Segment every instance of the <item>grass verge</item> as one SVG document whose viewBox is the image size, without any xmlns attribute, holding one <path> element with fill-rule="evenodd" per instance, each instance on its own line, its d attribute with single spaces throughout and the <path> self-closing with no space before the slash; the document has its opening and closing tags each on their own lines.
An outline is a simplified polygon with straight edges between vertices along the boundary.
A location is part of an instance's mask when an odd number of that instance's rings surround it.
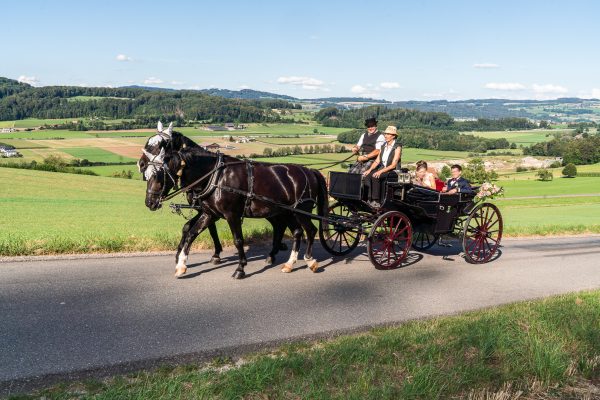
<svg viewBox="0 0 600 400">
<path fill-rule="evenodd" d="M 190 399 L 205 398 L 228 399 L 238 398 L 249 399 L 283 398 L 306 399 L 421 399 L 444 398 L 496 399 L 521 398 L 597 398 L 600 394 L 600 290 L 553 297 L 537 301 L 519 303 L 457 316 L 410 322 L 399 326 L 373 329 L 367 333 L 314 342 L 301 342 L 284 346 L 274 351 L 251 355 L 241 360 L 218 359 L 209 364 L 169 367 L 101 380 L 92 380 L 55 386 L 29 395 L 17 396 L 12 399 L 44 398 L 49 399 L 91 398 L 98 399 L 158 399 L 167 398 Z"/>
</svg>

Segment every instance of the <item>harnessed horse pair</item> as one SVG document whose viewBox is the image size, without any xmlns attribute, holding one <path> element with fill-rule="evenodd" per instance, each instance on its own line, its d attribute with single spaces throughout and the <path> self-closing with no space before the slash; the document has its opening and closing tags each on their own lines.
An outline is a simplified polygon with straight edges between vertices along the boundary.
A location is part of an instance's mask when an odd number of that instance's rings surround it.
<svg viewBox="0 0 600 400">
<path fill-rule="evenodd" d="M 232 277 L 240 279 L 245 277 L 244 267 L 247 263 L 243 246 L 244 242 L 241 226 L 243 218 L 266 218 L 273 226 L 273 247 L 266 261 L 273 264 L 286 227 L 292 231 L 294 239 L 290 258 L 281 269 L 290 273 L 297 259 L 300 242 L 304 230 L 307 237 L 307 247 L 304 258 L 312 272 L 318 270 L 318 263 L 312 256 L 312 248 L 317 230 L 310 217 L 312 208 L 317 205 L 318 215 L 324 216 L 328 210 L 326 181 L 320 172 L 296 164 L 272 164 L 243 160 L 206 150 L 179 133 L 173 131 L 172 124 L 165 130 L 159 121 L 158 133 L 147 141 L 138 165 L 147 183 L 146 206 L 153 211 L 161 207 L 162 202 L 180 193 L 185 193 L 189 204 L 200 210 L 198 214 L 185 224 L 176 255 L 176 277 L 181 277 L 187 272 L 186 262 L 192 242 L 207 227 L 216 246 L 212 261 L 218 263 L 222 251 L 215 224 L 217 220 L 222 218 L 226 220 L 232 232 L 239 257 L 238 266 Z"/>
</svg>

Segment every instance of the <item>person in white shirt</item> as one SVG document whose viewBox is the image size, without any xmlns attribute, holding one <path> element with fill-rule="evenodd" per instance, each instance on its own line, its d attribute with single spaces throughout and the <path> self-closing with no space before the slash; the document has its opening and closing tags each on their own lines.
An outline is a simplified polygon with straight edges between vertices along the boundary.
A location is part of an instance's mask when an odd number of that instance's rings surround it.
<svg viewBox="0 0 600 400">
<path fill-rule="evenodd" d="M 353 153 L 358 155 L 357 160 L 349 169 L 349 173 L 364 173 L 372 164 L 379 154 L 381 148 L 385 143 L 384 134 L 383 136 L 377 127 L 377 120 L 374 118 L 369 118 L 365 120 L 366 131 L 362 134 L 357 143 L 352 149 Z"/>
<path fill-rule="evenodd" d="M 385 184 L 387 180 L 397 179 L 396 168 L 399 170 L 402 150 L 402 144 L 395 142 L 398 135 L 396 126 L 388 126 L 384 132 L 385 144 L 374 163 L 370 166 L 368 170 L 363 173 L 364 179 L 364 185 L 368 190 L 371 206 L 379 209 L 381 200 L 381 194 L 385 189 Z"/>
</svg>

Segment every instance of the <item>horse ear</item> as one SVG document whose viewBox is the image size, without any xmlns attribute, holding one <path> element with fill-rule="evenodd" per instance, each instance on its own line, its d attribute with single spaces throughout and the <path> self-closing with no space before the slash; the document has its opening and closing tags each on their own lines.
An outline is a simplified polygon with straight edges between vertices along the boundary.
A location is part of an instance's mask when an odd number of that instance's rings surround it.
<svg viewBox="0 0 600 400">
<path fill-rule="evenodd" d="M 173 130 L 173 122 L 171 122 L 168 127 L 165 133 L 170 137 L 171 137 Z"/>
<path fill-rule="evenodd" d="M 163 131 L 163 125 L 161 121 L 158 121 L 157 128 L 157 130 L 159 133 Z"/>
</svg>

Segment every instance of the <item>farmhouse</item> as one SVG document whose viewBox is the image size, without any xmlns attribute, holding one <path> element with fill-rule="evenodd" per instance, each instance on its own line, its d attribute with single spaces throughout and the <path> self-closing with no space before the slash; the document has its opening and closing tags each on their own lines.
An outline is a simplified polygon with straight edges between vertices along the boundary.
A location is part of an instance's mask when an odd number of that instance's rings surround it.
<svg viewBox="0 0 600 400">
<path fill-rule="evenodd" d="M 2 145 L 0 145 L 0 156 L 3 157 L 19 157 L 19 154 L 14 148 Z"/>
<path fill-rule="evenodd" d="M 210 150 L 216 150 L 220 148 L 221 146 L 217 143 L 211 143 L 213 144 L 203 145 L 203 146 L 205 149 Z"/>
<path fill-rule="evenodd" d="M 1 131 L 1 133 L 11 133 L 17 131 L 13 128 L 2 128 Z"/>
</svg>

